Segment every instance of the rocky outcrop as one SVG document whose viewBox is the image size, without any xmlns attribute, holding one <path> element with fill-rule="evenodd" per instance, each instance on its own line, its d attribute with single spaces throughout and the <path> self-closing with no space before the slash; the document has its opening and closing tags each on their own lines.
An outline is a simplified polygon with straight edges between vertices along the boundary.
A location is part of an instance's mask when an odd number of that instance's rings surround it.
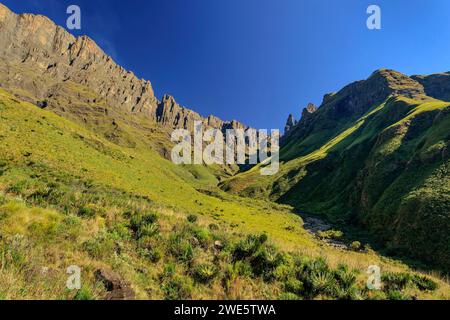
<svg viewBox="0 0 450 320">
<path fill-rule="evenodd" d="M 205 127 L 210 127 L 222 130 L 223 131 L 227 129 L 247 129 L 248 127 L 239 122 L 234 120 L 229 122 L 221 120 L 217 117 L 211 115 L 206 118 L 202 117 L 201 115 L 194 111 L 179 105 L 171 95 L 164 95 L 163 99 L 158 105 L 156 111 L 156 121 L 164 125 L 176 128 L 186 128 L 192 131 L 195 121 L 201 121 Z"/>
<path fill-rule="evenodd" d="M 135 300 L 135 294 L 131 287 L 129 283 L 125 282 L 120 276 L 112 271 L 107 269 L 102 268 L 95 271 L 95 277 L 97 281 L 103 284 L 107 293 L 104 298 L 106 300 Z"/>
<path fill-rule="evenodd" d="M 396 96 L 400 95 L 408 98 L 421 100 L 426 98 L 425 90 L 421 84 L 413 79 L 397 71 L 385 69 L 381 69 L 374 72 L 367 80 L 357 81 L 348 85 L 335 94 L 326 97 L 323 102 L 321 108 L 327 109 L 334 118 L 351 117 L 359 117 L 365 114 L 370 108 L 383 102 L 390 96 Z"/>
<path fill-rule="evenodd" d="M 313 113 L 314 114 L 318 109 L 313 103 L 309 103 L 306 108 L 304 108 L 302 112 L 302 116 L 301 120 L 305 122 L 309 120 Z"/>
<path fill-rule="evenodd" d="M 286 135 L 286 133 L 287 133 L 294 127 L 295 123 L 294 117 L 293 114 L 289 114 L 285 127 L 284 131 Z"/>
<path fill-rule="evenodd" d="M 411 78 L 422 84 L 424 88 L 427 95 L 434 98 L 445 101 L 450 101 L 450 72 L 445 73 L 441 73 L 425 76 L 412 76 Z"/>
<path fill-rule="evenodd" d="M 108 104 L 116 108 L 132 112 L 144 112 L 150 115 L 155 112 L 157 102 L 150 82 L 136 77 L 132 72 L 127 71 L 118 65 L 98 47 L 94 41 L 86 36 L 76 38 L 44 16 L 29 14 L 16 15 L 0 3 L 0 42 L 5 45 L 0 46 L 0 56 L 2 68 L 1 84 L 5 87 L 19 88 L 30 92 L 32 96 L 44 100 L 54 88 L 55 84 L 71 81 L 91 89 L 107 100 Z M 23 73 L 16 72 L 25 69 L 29 69 L 30 77 L 25 77 Z"/>
<path fill-rule="evenodd" d="M 64 101 L 64 112 L 77 107 L 75 101 L 85 104 L 102 102 L 107 108 L 119 113 L 143 114 L 153 121 L 175 128 L 189 128 L 194 120 L 199 120 L 212 127 L 221 128 L 246 127 L 235 121 L 225 122 L 213 115 L 205 118 L 193 111 L 178 105 L 173 97 L 166 95 L 160 102 L 155 96 L 151 83 L 136 76 L 115 63 L 93 40 L 86 36 L 75 37 L 44 16 L 29 14 L 16 14 L 0 3 L 0 75 L 0 86 L 19 93 L 23 99 L 36 104 L 48 106 L 54 109 L 62 109 L 60 101 Z"/>
<path fill-rule="evenodd" d="M 280 142 L 285 145 L 290 139 L 302 140 L 314 130 L 327 130 L 330 135 L 324 135 L 324 140 L 328 139 L 334 134 L 336 122 L 344 120 L 349 121 L 357 119 L 364 115 L 372 108 L 380 104 L 391 96 L 401 96 L 418 100 L 422 100 L 431 99 L 426 95 L 424 87 L 420 82 L 397 71 L 386 69 L 381 69 L 374 72 L 368 79 L 354 82 L 346 86 L 336 93 L 332 93 L 325 95 L 321 106 L 318 108 L 310 103 L 303 111 L 301 119 Z"/>
<path fill-rule="evenodd" d="M 294 120 L 294 116 L 291 114 L 289 115 L 285 128 L 284 136 L 282 137 L 280 141 L 282 145 L 286 143 L 293 133 L 299 128 L 303 128 L 307 127 L 312 118 L 313 114 L 319 109 L 312 103 L 308 103 L 307 107 L 306 107 L 302 110 L 302 114 L 300 120 L 296 121 Z"/>
</svg>

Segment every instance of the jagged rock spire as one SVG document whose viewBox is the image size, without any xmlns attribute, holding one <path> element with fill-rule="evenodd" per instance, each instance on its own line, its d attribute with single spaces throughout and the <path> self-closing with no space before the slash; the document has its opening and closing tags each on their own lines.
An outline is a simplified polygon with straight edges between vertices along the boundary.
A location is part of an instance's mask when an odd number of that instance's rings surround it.
<svg viewBox="0 0 450 320">
<path fill-rule="evenodd" d="M 294 126 L 295 124 L 295 120 L 293 114 L 289 114 L 286 124 L 285 129 L 285 133 L 289 132 Z"/>
</svg>

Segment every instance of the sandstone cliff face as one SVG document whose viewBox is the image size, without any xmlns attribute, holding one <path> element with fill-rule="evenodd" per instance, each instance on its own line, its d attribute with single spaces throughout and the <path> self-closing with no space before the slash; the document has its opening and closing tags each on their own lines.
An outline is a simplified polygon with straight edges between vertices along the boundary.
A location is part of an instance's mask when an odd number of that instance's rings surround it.
<svg viewBox="0 0 450 320">
<path fill-rule="evenodd" d="M 75 106 L 74 100 L 85 104 L 102 102 L 107 110 L 120 113 L 143 114 L 151 120 L 170 127 L 191 129 L 194 119 L 216 128 L 235 127 L 246 127 L 236 122 L 225 122 L 213 116 L 205 118 L 193 111 L 178 105 L 172 97 L 164 96 L 161 102 L 156 98 L 150 82 L 139 78 L 115 63 L 93 40 L 86 36 L 75 37 L 44 16 L 29 14 L 15 14 L 0 3 L 0 74 L 0 86 L 20 93 L 22 98 L 42 106 L 49 106 L 60 110 L 62 106 L 50 98 L 61 97 L 65 104 L 64 108 L 69 110 Z M 86 87 L 74 94 L 70 87 L 74 85 Z"/>
<path fill-rule="evenodd" d="M 318 109 L 313 103 L 309 103 L 306 108 L 303 109 L 302 114 L 302 120 L 305 122 L 309 120 L 309 119 Z"/>
<path fill-rule="evenodd" d="M 128 111 L 144 112 L 151 115 L 155 112 L 157 101 L 154 95 L 150 82 L 138 78 L 132 73 L 119 66 L 96 45 L 94 41 L 85 36 L 76 38 L 43 16 L 28 14 L 16 15 L 0 4 L 0 42 L 4 44 L 0 49 L 0 57 L 3 71 L 1 76 L 2 86 L 20 88 L 27 91 L 32 95 L 40 99 L 45 99 L 58 83 L 70 81 L 83 85 L 91 89 L 107 100 L 110 106 Z M 17 70 L 29 70 L 30 77 L 26 77 Z"/>
<path fill-rule="evenodd" d="M 420 83 L 409 77 L 397 71 L 385 69 L 381 69 L 376 71 L 366 80 L 354 82 L 345 87 L 337 93 L 324 99 L 323 107 L 330 109 L 334 116 L 340 117 L 345 116 L 356 117 L 360 117 L 372 107 L 382 102 L 388 97 L 398 95 L 414 99 L 423 99 L 426 95 L 423 87 Z"/>
<path fill-rule="evenodd" d="M 427 95 L 434 98 L 445 101 L 450 101 L 450 72 L 442 73 L 425 76 L 412 76 L 411 78 L 422 84 L 424 88 Z"/>
<path fill-rule="evenodd" d="M 199 121 L 203 123 L 204 126 L 218 129 L 223 131 L 227 129 L 248 129 L 248 127 L 236 121 L 229 121 L 231 122 L 224 121 L 212 115 L 205 118 L 194 111 L 186 108 L 179 105 L 171 95 L 164 95 L 162 101 L 158 103 L 156 111 L 156 121 L 164 125 L 175 128 L 185 128 L 192 130 L 195 121 Z"/>
</svg>

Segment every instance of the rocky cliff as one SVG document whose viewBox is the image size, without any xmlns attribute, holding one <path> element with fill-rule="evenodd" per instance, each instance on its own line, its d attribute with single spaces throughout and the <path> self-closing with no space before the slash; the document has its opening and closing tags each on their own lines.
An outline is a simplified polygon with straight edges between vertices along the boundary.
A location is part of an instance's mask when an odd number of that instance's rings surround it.
<svg viewBox="0 0 450 320">
<path fill-rule="evenodd" d="M 427 95 L 433 97 L 437 99 L 446 101 L 450 101 L 450 72 L 445 73 L 441 73 L 425 76 L 412 76 L 411 78 L 422 84 Z"/>
<path fill-rule="evenodd" d="M 12 91 L 24 99 L 43 107 L 54 109 L 59 113 L 69 112 L 79 112 L 80 108 L 90 104 L 100 108 L 102 113 L 131 114 L 141 114 L 153 121 L 172 128 L 192 128 L 193 121 L 198 120 L 207 125 L 217 128 L 246 128 L 236 121 L 227 122 L 213 116 L 205 118 L 199 114 L 176 103 L 174 98 L 167 95 L 160 101 L 156 98 L 150 81 L 139 78 L 115 63 L 93 40 L 86 36 L 75 37 L 44 16 L 29 14 L 16 14 L 0 3 L 0 71 L 0 86 Z"/>
</svg>

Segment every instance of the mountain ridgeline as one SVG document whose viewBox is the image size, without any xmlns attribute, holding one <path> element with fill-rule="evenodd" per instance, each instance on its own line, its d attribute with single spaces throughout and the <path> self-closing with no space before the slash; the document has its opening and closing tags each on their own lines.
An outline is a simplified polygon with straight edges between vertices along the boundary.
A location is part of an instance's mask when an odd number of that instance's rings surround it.
<svg viewBox="0 0 450 320">
<path fill-rule="evenodd" d="M 162 128 L 186 128 L 192 130 L 194 121 L 202 121 L 205 126 L 224 130 L 230 128 L 248 128 L 237 121 L 224 121 L 214 116 L 204 117 L 194 111 L 179 105 L 171 95 L 164 95 L 161 101 L 156 98 L 150 81 L 140 79 L 114 62 L 93 40 L 86 36 L 75 37 L 44 16 L 29 14 L 15 14 L 0 3 L 0 41 L 2 45 L 0 49 L 0 84 L 26 101 L 39 105 L 78 122 L 98 126 L 99 121 L 104 122 L 118 133 L 117 123 L 121 120 L 131 122 L 130 115 L 148 120 L 160 124 Z"/>
<path fill-rule="evenodd" d="M 288 118 L 288 129 L 282 140 L 281 153 L 281 170 L 275 178 L 268 179 L 260 177 L 253 171 L 241 173 L 222 184 L 223 189 L 247 196 L 262 196 L 278 202 L 289 204 L 301 211 L 325 216 L 336 223 L 358 225 L 368 230 L 378 239 L 385 243 L 389 251 L 398 255 L 414 257 L 448 270 L 450 263 L 450 113 L 449 93 L 450 73 L 409 77 L 396 71 L 383 69 L 375 72 L 366 80 L 352 83 L 336 93 L 326 95 L 320 108 L 306 108 L 301 119 L 292 126 L 292 117 Z"/>
</svg>

